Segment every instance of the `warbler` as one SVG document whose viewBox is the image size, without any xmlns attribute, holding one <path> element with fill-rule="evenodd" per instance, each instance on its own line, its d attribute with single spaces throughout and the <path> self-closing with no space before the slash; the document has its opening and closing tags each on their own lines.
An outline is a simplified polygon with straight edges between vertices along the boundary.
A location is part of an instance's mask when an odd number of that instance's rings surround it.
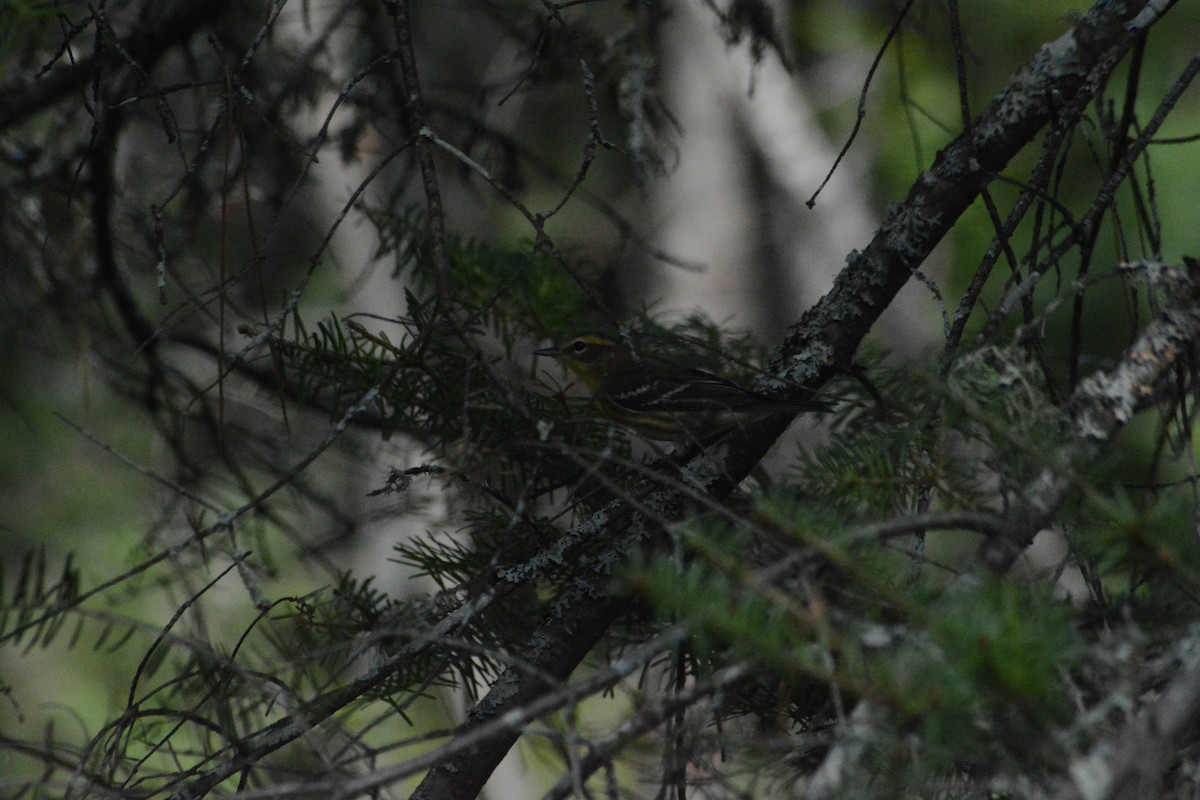
<svg viewBox="0 0 1200 800">
<path fill-rule="evenodd" d="M 572 337 L 560 345 L 536 350 L 535 355 L 552 357 L 561 363 L 587 386 L 601 412 L 610 419 L 650 439 L 662 441 L 710 441 L 744 424 L 778 413 L 831 410 L 829 403 L 814 400 L 792 401 L 775 399 L 746 389 L 709 372 L 684 367 L 658 357 L 633 350 L 625 343 L 602 335 L 587 333 Z"/>
</svg>

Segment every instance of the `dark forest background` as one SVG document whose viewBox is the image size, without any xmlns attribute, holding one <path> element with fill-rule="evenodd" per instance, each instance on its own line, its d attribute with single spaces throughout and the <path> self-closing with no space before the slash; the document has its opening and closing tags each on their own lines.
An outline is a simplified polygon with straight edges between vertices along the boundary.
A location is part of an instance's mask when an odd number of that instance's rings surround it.
<svg viewBox="0 0 1200 800">
<path fill-rule="evenodd" d="M 20 2 L 0 0 L 0 794 L 7 797 L 250 797 L 1045 798 L 1194 797 L 1200 789 L 1200 510 L 1196 450 L 1196 344 L 1200 336 L 1200 241 L 1195 188 L 1200 149 L 1195 0 L 1010 3 L 713 0 L 704 2 Z M 531 353 L 583 329 L 625 336 L 650 352 L 785 396 L 817 391 L 833 412 L 757 422 L 712 443 L 652 443 L 606 420 L 567 374 Z"/>
</svg>

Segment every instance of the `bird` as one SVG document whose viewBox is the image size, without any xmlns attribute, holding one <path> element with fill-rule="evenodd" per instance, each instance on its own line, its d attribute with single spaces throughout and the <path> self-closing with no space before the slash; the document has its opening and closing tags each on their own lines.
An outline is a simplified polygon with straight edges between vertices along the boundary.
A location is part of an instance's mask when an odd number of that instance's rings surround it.
<svg viewBox="0 0 1200 800">
<path fill-rule="evenodd" d="M 788 400 L 775 398 L 745 389 L 726 379 L 706 371 L 688 368 L 633 348 L 628 341 L 594 333 L 582 333 L 568 339 L 559 345 L 536 350 L 533 355 L 553 358 L 581 380 L 591 393 L 600 411 L 611 420 L 651 440 L 709 442 L 741 426 L 774 414 L 825 411 L 833 409 L 829 403 L 816 400 Z"/>
</svg>

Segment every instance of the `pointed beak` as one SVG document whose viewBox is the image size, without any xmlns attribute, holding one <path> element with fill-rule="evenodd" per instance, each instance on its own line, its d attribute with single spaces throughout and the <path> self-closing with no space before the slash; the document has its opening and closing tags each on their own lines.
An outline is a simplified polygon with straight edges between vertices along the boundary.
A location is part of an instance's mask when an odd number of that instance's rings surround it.
<svg viewBox="0 0 1200 800">
<path fill-rule="evenodd" d="M 534 351 L 534 356 L 542 356 L 557 357 L 561 355 L 563 351 L 558 347 L 548 347 Z"/>
</svg>

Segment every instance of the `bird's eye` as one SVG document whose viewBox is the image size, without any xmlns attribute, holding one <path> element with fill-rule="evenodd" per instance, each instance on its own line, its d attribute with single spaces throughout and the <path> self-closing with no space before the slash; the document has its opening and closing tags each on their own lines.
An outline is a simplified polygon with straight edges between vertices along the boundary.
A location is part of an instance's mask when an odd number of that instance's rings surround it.
<svg viewBox="0 0 1200 800">
<path fill-rule="evenodd" d="M 577 341 L 572 344 L 570 348 L 572 352 L 576 354 L 580 354 L 587 350 L 588 346 L 586 342 L 582 341 Z"/>
</svg>

